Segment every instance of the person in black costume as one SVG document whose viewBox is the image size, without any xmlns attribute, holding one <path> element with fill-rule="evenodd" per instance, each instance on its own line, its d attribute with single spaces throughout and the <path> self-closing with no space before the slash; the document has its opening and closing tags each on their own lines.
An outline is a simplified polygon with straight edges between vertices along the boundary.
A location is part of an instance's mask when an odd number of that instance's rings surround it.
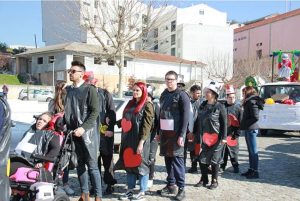
<svg viewBox="0 0 300 201">
<path fill-rule="evenodd" d="M 89 200 L 88 174 L 86 167 L 86 165 L 91 176 L 92 185 L 95 190 L 95 200 L 100 201 L 102 196 L 100 171 L 99 171 L 97 161 L 97 153 L 99 149 L 99 141 L 97 129 L 97 119 L 99 115 L 99 100 L 96 89 L 93 85 L 85 84 L 83 78 L 85 71 L 85 67 L 81 62 L 73 61 L 71 67 L 68 71 L 70 79 L 73 83 L 71 86 L 67 86 L 66 89 L 67 93 L 65 101 L 65 112 L 64 117 L 68 131 L 74 131 L 73 138 L 75 146 L 75 150 L 78 160 L 77 172 L 81 189 L 81 194 L 80 201 L 85 201 Z"/>
<path fill-rule="evenodd" d="M 217 188 L 218 184 L 218 177 L 219 165 L 222 161 L 223 157 L 224 144 L 226 143 L 227 131 L 227 116 L 226 111 L 224 105 L 217 101 L 219 92 L 221 87 L 217 82 L 212 81 L 209 86 L 205 88 L 205 96 L 206 100 L 201 104 L 200 109 L 198 115 L 196 136 L 198 143 L 202 141 L 201 145 L 202 149 L 199 158 L 200 161 L 201 177 L 200 181 L 194 187 L 206 186 L 209 182 L 208 177 L 208 168 L 211 164 L 212 172 L 212 179 L 211 184 L 209 187 L 211 190 Z"/>
<path fill-rule="evenodd" d="M 156 191 L 159 195 L 163 196 L 176 193 L 176 184 L 178 188 L 177 196 L 176 194 L 175 198 L 177 200 L 183 200 L 185 197 L 185 175 L 184 152 L 184 147 L 186 135 L 190 112 L 190 101 L 188 96 L 186 92 L 177 88 L 178 73 L 172 71 L 168 71 L 165 76 L 166 85 L 167 87 L 161 95 L 160 100 L 160 128 L 161 132 L 160 139 L 160 155 L 164 157 L 168 176 L 167 177 L 167 185 L 163 189 Z"/>
</svg>

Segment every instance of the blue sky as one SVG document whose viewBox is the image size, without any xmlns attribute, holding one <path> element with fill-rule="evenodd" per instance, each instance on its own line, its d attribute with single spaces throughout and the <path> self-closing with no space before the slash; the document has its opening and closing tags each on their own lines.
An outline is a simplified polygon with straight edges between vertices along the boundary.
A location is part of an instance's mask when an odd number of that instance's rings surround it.
<svg viewBox="0 0 300 201">
<path fill-rule="evenodd" d="M 44 46 L 42 39 L 41 1 L 40 0 L 30 1 L 23 0 L 15 1 L 8 1 L 0 0 L 0 17 L 1 21 L 0 42 L 4 42 L 9 45 L 29 45 L 34 46 L 34 35 L 36 34 L 38 46 Z M 176 0 L 173 3 L 179 7 L 186 7 L 194 4 L 205 3 L 216 9 L 227 13 L 229 20 L 236 20 L 241 22 L 253 20 L 273 13 L 284 13 L 286 8 L 285 0 L 273 0 L 263 1 L 259 0 L 251 1 L 239 0 L 241 1 L 217 0 L 200 1 Z M 287 4 L 292 10 L 300 8 L 300 0 L 292 0 Z"/>
</svg>

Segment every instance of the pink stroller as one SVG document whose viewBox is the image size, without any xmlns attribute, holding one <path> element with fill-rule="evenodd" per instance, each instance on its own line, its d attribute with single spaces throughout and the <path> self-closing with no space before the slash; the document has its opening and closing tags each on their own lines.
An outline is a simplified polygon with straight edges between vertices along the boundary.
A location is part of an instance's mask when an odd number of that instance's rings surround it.
<svg viewBox="0 0 300 201">
<path fill-rule="evenodd" d="M 11 155 L 10 158 L 11 163 L 19 163 L 24 164 L 24 167 L 19 167 L 10 178 L 10 185 L 12 190 L 11 199 L 13 201 L 21 201 L 19 200 L 28 201 L 69 201 L 68 197 L 65 193 L 57 192 L 57 187 L 59 180 L 63 173 L 63 169 L 68 165 L 68 152 L 70 152 L 67 142 L 71 139 L 71 132 L 64 137 L 60 134 L 60 144 L 61 146 L 59 156 L 56 158 L 48 158 L 44 156 L 36 155 L 33 154 L 31 157 L 43 163 L 43 167 L 38 169 L 34 167 L 31 163 L 24 158 L 19 156 Z"/>
</svg>

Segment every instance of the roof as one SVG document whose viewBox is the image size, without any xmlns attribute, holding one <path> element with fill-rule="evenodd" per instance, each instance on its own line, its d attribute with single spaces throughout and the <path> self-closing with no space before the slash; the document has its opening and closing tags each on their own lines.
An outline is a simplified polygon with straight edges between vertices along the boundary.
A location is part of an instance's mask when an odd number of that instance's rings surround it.
<svg viewBox="0 0 300 201">
<path fill-rule="evenodd" d="M 261 86 L 270 86 L 285 85 L 300 85 L 300 83 L 298 82 L 274 82 L 270 83 L 266 83 Z"/>
<path fill-rule="evenodd" d="M 244 32 L 243 31 L 251 29 L 268 24 L 288 18 L 295 16 L 300 15 L 300 9 L 296 9 L 296 10 L 291 11 L 283 14 L 277 15 L 273 17 L 269 18 L 246 25 L 242 27 L 234 29 L 234 33 Z"/>
<path fill-rule="evenodd" d="M 34 49 L 32 49 L 28 50 L 15 56 L 19 57 L 28 56 L 35 54 L 38 54 L 51 52 L 66 51 L 71 51 L 84 53 L 95 54 L 99 54 L 103 53 L 103 52 L 102 48 L 98 45 L 87 44 L 85 43 L 74 42 L 70 43 L 66 43 L 48 46 L 43 47 Z M 195 64 L 199 66 L 202 66 L 206 64 L 197 61 L 193 61 L 182 59 L 178 57 L 162 54 L 152 52 L 144 51 L 132 51 L 126 55 L 126 57 L 133 58 L 137 58 L 141 59 L 159 61 L 175 63 L 191 64 Z"/>
<path fill-rule="evenodd" d="M 177 57 L 164 54 L 154 53 L 156 52 L 142 51 L 132 51 L 131 53 L 134 58 L 144 59 L 149 60 L 162 61 L 176 63 L 190 64 L 190 65 L 194 64 L 199 65 L 205 65 L 204 63 L 197 61 L 193 61 L 187 60 Z"/>
</svg>

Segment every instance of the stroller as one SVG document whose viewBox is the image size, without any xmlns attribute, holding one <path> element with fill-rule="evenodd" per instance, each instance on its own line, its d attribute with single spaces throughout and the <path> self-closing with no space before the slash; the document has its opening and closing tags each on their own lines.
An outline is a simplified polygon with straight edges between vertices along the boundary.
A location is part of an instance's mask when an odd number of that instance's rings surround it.
<svg viewBox="0 0 300 201">
<path fill-rule="evenodd" d="M 68 132 L 63 138 L 63 133 L 54 132 L 60 136 L 60 152 L 57 158 L 48 158 L 44 156 L 32 154 L 30 157 L 44 164 L 43 167 L 37 169 L 28 161 L 24 158 L 19 156 L 14 155 L 10 155 L 10 162 L 19 162 L 26 165 L 23 167 L 19 167 L 15 173 L 10 176 L 10 184 L 12 192 L 11 197 L 11 201 L 21 201 L 19 200 L 28 201 L 69 201 L 68 196 L 64 193 L 57 191 L 57 187 L 59 183 L 59 178 L 61 178 L 64 170 L 68 165 L 71 154 L 73 150 L 72 149 L 70 141 L 72 138 L 72 132 Z M 56 118 L 55 121 L 59 118 Z"/>
</svg>

